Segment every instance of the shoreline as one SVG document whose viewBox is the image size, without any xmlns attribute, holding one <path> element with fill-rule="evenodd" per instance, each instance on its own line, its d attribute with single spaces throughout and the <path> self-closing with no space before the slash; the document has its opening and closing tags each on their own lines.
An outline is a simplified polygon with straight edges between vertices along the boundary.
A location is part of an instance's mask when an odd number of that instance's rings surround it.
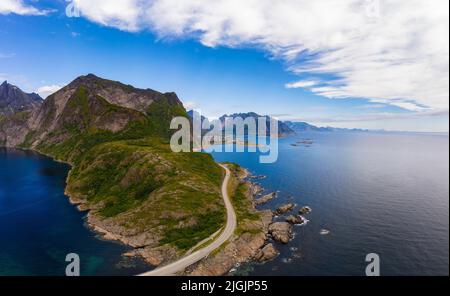
<svg viewBox="0 0 450 296">
<path fill-rule="evenodd" d="M 85 221 L 86 227 L 94 234 L 98 235 L 98 238 L 107 241 L 111 241 L 118 242 L 123 245 L 132 249 L 122 254 L 123 257 L 140 257 L 151 267 L 155 269 L 160 265 L 164 263 L 169 263 L 181 259 L 185 254 L 180 254 L 176 255 L 172 253 L 172 260 L 165 261 L 158 257 L 158 250 L 147 250 L 147 246 L 139 246 L 131 242 L 129 238 L 118 233 L 106 229 L 94 212 L 95 209 L 91 208 L 82 200 L 76 197 L 76 194 L 68 190 L 68 181 L 71 175 L 73 168 L 73 164 L 53 157 L 34 149 L 17 147 L 8 147 L 2 146 L 0 148 L 11 149 L 27 152 L 31 152 L 48 158 L 54 161 L 65 164 L 69 166 L 64 187 L 64 194 L 68 199 L 69 203 L 75 207 L 79 212 L 86 212 Z M 267 241 L 268 237 L 268 221 L 259 227 L 264 234 L 264 238 L 261 234 L 253 240 L 247 236 L 243 238 L 247 245 L 249 241 L 254 241 L 250 252 L 242 255 L 237 262 L 229 262 L 225 265 L 232 265 L 226 270 L 222 270 L 217 274 L 214 271 L 214 265 L 207 268 L 198 268 L 205 259 L 203 259 L 191 266 L 187 267 L 183 274 L 188 275 L 194 275 L 197 273 L 202 273 L 199 275 L 226 275 L 237 265 L 247 262 L 253 261 L 253 257 L 263 248 Z M 243 180 L 251 175 L 247 169 L 240 167 L 244 173 L 244 177 L 240 180 L 247 185 L 251 190 L 248 197 L 254 203 L 256 194 L 261 190 L 261 186 L 248 180 Z M 212 256 L 208 259 L 217 257 L 222 252 L 234 244 L 240 244 L 244 235 L 237 235 L 234 233 L 230 239 L 223 243 L 218 252 L 211 254 Z M 264 216 L 267 221 L 269 215 L 268 211 L 260 211 L 253 207 L 254 210 Z M 151 249 L 161 249 L 165 245 L 160 245 Z M 270 210 L 270 222 L 272 221 L 273 214 Z M 204 240 L 208 242 L 212 240 L 209 238 Z M 211 236 L 212 238 L 220 229 Z M 220 163 L 215 162 L 218 166 Z"/>
<path fill-rule="evenodd" d="M 268 243 L 269 235 L 269 226 L 272 222 L 273 218 L 273 212 L 269 210 L 259 210 L 255 208 L 255 199 L 254 188 L 259 185 L 249 181 L 248 178 L 251 175 L 247 169 L 235 164 L 229 166 L 237 167 L 237 172 L 230 168 L 233 172 L 233 178 L 237 177 L 236 181 L 238 185 L 242 185 L 246 187 L 245 200 L 251 204 L 250 212 L 259 216 L 258 220 L 251 220 L 241 217 L 238 220 L 238 227 L 234 235 L 218 249 L 207 257 L 186 269 L 183 275 L 194 276 L 220 276 L 227 275 L 243 264 L 251 262 L 262 262 L 272 260 L 277 254 L 275 250 L 271 255 L 267 253 L 268 246 L 273 247 L 271 243 Z M 235 200 L 237 192 L 234 192 L 232 200 L 235 209 L 239 214 L 240 208 Z"/>
</svg>

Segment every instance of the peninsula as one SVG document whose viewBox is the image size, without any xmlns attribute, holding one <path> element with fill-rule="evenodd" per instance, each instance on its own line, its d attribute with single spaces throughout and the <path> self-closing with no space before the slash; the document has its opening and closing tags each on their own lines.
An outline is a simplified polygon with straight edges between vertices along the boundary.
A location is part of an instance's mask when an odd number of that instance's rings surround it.
<svg viewBox="0 0 450 296">
<path fill-rule="evenodd" d="M 149 89 L 139 89 L 115 81 L 107 80 L 91 74 L 80 77 L 44 100 L 38 99 L 32 94 L 20 93 L 21 104 L 10 104 L 14 99 L 9 96 L 8 111 L 0 114 L 0 146 L 34 150 L 72 165 L 67 181 L 66 192 L 73 204 L 83 211 L 87 211 L 87 223 L 107 239 L 118 240 L 134 249 L 126 256 L 141 256 L 153 266 L 165 266 L 211 245 L 204 254 L 214 252 L 210 258 L 220 255 L 225 246 L 243 238 L 246 243 L 253 243 L 252 248 L 241 254 L 240 262 L 251 259 L 266 244 L 267 222 L 263 222 L 265 216 L 253 208 L 251 191 L 249 187 L 243 193 L 241 186 L 249 186 L 240 176 L 241 169 L 229 163 L 231 186 L 224 176 L 228 168 L 219 166 L 210 155 L 203 153 L 175 153 L 170 150 L 169 141 L 172 132 L 169 128 L 171 119 L 176 116 L 189 116 L 175 93 L 162 93 Z M 237 263 L 233 258 L 221 270 L 201 263 L 185 272 L 199 274 L 225 274 Z M 229 218 L 235 206 L 238 223 Z M 252 227 L 242 227 L 243 221 L 253 221 Z M 222 185 L 229 189 L 230 196 L 224 196 Z M 196 263 L 205 256 L 201 256 L 188 263 Z M 174 270 L 180 272 L 190 264 Z M 21 108 L 11 110 L 16 105 Z"/>
</svg>

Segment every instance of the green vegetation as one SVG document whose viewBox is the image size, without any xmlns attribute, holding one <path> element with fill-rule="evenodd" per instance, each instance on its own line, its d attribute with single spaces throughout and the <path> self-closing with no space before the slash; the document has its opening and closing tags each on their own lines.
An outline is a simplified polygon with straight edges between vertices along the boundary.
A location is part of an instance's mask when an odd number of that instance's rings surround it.
<svg viewBox="0 0 450 296">
<path fill-rule="evenodd" d="M 199 216 L 196 224 L 192 226 L 180 229 L 175 228 L 168 230 L 164 233 L 164 237 L 161 243 L 168 243 L 172 244 L 176 246 L 182 250 L 188 250 L 193 247 L 199 242 L 207 238 L 217 231 L 224 222 L 225 224 L 225 216 L 223 212 L 220 211 L 216 212 L 210 212 Z"/>
<path fill-rule="evenodd" d="M 119 230 L 121 234 L 132 238 L 144 234 L 150 238 L 138 242 L 144 245 L 174 247 L 180 254 L 190 249 L 216 232 L 225 224 L 226 215 L 220 191 L 224 172 L 214 161 L 211 155 L 202 153 L 173 153 L 170 148 L 169 139 L 173 132 L 169 128 L 172 118 L 176 116 L 188 117 L 185 110 L 171 94 L 159 94 L 144 112 L 115 105 L 110 103 L 87 86 L 78 85 L 61 110 L 57 108 L 58 95 L 53 95 L 46 99 L 42 108 L 39 128 L 26 134 L 20 148 L 32 148 L 57 159 L 70 163 L 72 168 L 67 181 L 67 193 L 79 202 L 97 218 Z M 239 220 L 252 221 L 259 219 L 258 214 L 252 210 L 251 202 L 246 196 L 247 184 L 236 182 L 232 190 L 233 200 Z M 115 82 L 97 79 L 95 83 L 103 87 L 120 87 L 126 92 L 136 92 L 134 88 Z M 14 114 L 16 120 L 27 120 L 28 114 Z M 4 118 L 0 118 L 0 125 L 5 122 Z"/>
<path fill-rule="evenodd" d="M 187 250 L 215 232 L 225 223 L 225 211 L 219 189 L 223 175 L 221 168 L 217 166 L 210 155 L 195 153 L 173 153 L 168 145 L 163 140 L 156 138 L 146 138 L 146 139 L 109 142 L 97 145 L 84 154 L 82 159 L 75 165 L 69 177 L 67 191 L 76 196 L 86 199 L 87 203 L 99 207 L 98 212 L 104 219 L 113 217 L 126 228 L 142 231 L 161 229 L 160 235 L 162 239 L 159 243 L 172 245 L 183 251 Z"/>
<path fill-rule="evenodd" d="M 151 125 L 153 132 L 161 136 L 169 137 L 172 133 L 168 128 L 173 117 L 182 116 L 189 118 L 185 110 L 182 106 L 169 104 L 168 98 L 166 98 L 150 105 L 146 112 L 148 116 L 152 119 Z"/>
<path fill-rule="evenodd" d="M 45 139 L 37 146 L 38 150 L 57 159 L 72 163 L 72 168 L 67 183 L 67 192 L 78 200 L 82 201 L 86 208 L 93 209 L 93 213 L 101 219 L 107 219 L 132 234 L 148 232 L 158 238 L 160 245 L 170 245 L 183 252 L 205 239 L 222 227 L 226 220 L 225 210 L 220 192 L 223 175 L 223 171 L 214 161 L 210 155 L 201 153 L 173 153 L 168 143 L 172 132 L 169 128 L 171 119 L 175 116 L 188 116 L 181 105 L 171 104 L 169 96 L 153 102 L 145 113 L 111 104 L 100 96 L 91 94 L 85 87 L 80 86 L 68 101 L 53 132 L 48 133 L 44 130 L 30 132 L 23 141 L 22 147 L 30 147 L 35 140 L 44 135 Z M 49 106 L 47 117 L 55 117 L 55 108 Z M 49 126 L 53 119 L 44 118 L 45 127 Z M 50 97 L 49 105 L 54 98 Z"/>
<path fill-rule="evenodd" d="M 261 232 L 260 227 L 255 227 L 254 222 L 257 222 L 261 220 L 261 215 L 258 211 L 254 209 L 250 195 L 250 184 L 242 180 L 242 176 L 244 173 L 242 168 L 236 164 L 231 163 L 227 163 L 227 165 L 230 170 L 232 174 L 228 187 L 228 191 L 231 197 L 231 200 L 237 216 L 238 225 L 235 233 L 239 235 L 246 232 L 254 234 Z"/>
<path fill-rule="evenodd" d="M 24 141 L 20 146 L 20 148 L 27 148 L 31 147 L 33 138 L 34 138 L 35 134 L 35 133 L 36 132 L 33 131 L 29 132 L 26 136 Z"/>
</svg>

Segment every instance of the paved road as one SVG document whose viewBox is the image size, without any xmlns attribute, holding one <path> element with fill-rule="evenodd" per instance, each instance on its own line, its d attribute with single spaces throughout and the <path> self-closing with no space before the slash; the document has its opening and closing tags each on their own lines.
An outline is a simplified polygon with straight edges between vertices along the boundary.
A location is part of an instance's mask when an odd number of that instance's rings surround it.
<svg viewBox="0 0 450 296">
<path fill-rule="evenodd" d="M 226 171 L 226 175 L 222 184 L 222 195 L 225 205 L 227 213 L 227 222 L 224 230 L 217 239 L 215 239 L 212 243 L 201 249 L 187 256 L 182 258 L 177 261 L 142 274 L 139 276 L 168 276 L 173 275 L 184 270 L 189 266 L 208 256 L 213 251 L 218 248 L 232 236 L 235 230 L 237 223 L 236 215 L 233 207 L 231 203 L 227 188 L 230 177 L 230 171 L 226 166 L 219 164 Z"/>
</svg>

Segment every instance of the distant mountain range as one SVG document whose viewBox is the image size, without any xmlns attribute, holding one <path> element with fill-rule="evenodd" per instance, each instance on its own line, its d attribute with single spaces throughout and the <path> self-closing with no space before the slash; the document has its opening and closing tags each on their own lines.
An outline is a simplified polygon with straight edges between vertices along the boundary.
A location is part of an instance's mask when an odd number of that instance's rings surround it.
<svg viewBox="0 0 450 296">
<path fill-rule="evenodd" d="M 285 121 L 284 124 L 290 128 L 292 130 L 298 133 L 303 132 L 312 132 L 310 131 L 317 132 L 367 132 L 370 130 L 362 129 L 349 129 L 345 128 L 325 127 L 319 127 L 309 124 L 305 122 L 299 122 Z"/>
<path fill-rule="evenodd" d="M 17 87 L 5 81 L 0 85 L 0 115 L 7 116 L 18 112 L 27 111 L 34 109 L 38 107 L 43 103 L 43 99 L 39 95 L 35 93 L 26 93 Z"/>
<path fill-rule="evenodd" d="M 239 117 L 245 120 L 245 119 L 250 118 L 248 117 L 253 118 L 258 122 L 258 118 L 263 117 L 267 118 L 266 119 L 266 127 L 267 135 L 270 135 L 270 120 L 275 118 L 265 115 L 260 115 L 254 112 L 249 112 L 247 113 L 237 113 L 229 115 L 223 115 L 222 117 L 218 118 L 224 123 L 226 117 L 234 118 Z M 278 135 L 279 137 L 283 137 L 288 136 L 295 133 L 291 128 L 281 121 L 276 120 L 278 124 Z M 258 129 L 258 125 L 256 128 Z"/>
<path fill-rule="evenodd" d="M 270 121 L 271 117 L 266 115 L 260 115 L 254 112 L 250 112 L 246 113 L 237 113 L 229 115 L 224 115 L 219 118 L 222 125 L 222 129 L 225 129 L 225 118 L 241 118 L 244 120 L 250 117 L 255 119 L 256 124 L 256 128 L 258 128 L 258 118 L 262 117 L 266 117 L 266 127 L 267 135 L 271 134 L 270 133 Z M 278 126 L 278 137 L 284 137 L 296 133 L 292 129 L 283 122 L 277 120 Z M 196 111 L 191 110 L 187 112 L 191 119 Z M 206 120 L 206 121 L 211 122 L 207 117 L 201 116 L 202 122 Z M 246 134 L 249 132 L 245 129 L 244 134 Z"/>
<path fill-rule="evenodd" d="M 307 132 L 369 132 L 369 130 L 363 129 L 349 129 L 345 128 L 325 127 L 318 127 L 305 122 L 281 121 L 277 120 L 278 124 L 278 136 L 283 137 L 298 133 Z M 222 128 L 224 129 L 225 118 L 229 117 L 233 118 L 240 117 L 245 120 L 246 118 L 251 117 L 256 119 L 260 117 L 266 117 L 267 133 L 270 134 L 270 116 L 264 115 L 262 116 L 254 112 L 250 112 L 246 113 L 237 113 L 229 115 L 222 115 L 219 119 L 222 123 Z M 192 119 L 195 111 L 192 110 L 188 111 L 188 114 Z M 202 115 L 201 116 L 202 122 L 206 120 L 206 121 L 211 122 L 208 118 Z M 204 129 L 203 132 L 207 132 Z M 247 133 L 245 130 L 245 134 Z"/>
</svg>

